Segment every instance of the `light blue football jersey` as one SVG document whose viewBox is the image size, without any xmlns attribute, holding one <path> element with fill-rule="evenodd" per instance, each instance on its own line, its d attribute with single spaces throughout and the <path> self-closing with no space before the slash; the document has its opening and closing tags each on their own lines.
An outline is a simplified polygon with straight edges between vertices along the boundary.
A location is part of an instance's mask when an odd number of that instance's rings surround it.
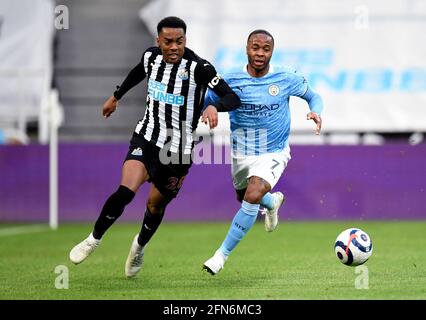
<svg viewBox="0 0 426 320">
<path fill-rule="evenodd" d="M 253 155 L 282 151 L 288 145 L 291 117 L 289 106 L 289 96 L 296 96 L 303 97 L 308 87 L 306 79 L 289 68 L 270 65 L 269 73 L 264 76 L 257 78 L 249 75 L 245 66 L 238 69 L 233 69 L 223 74 L 223 78 L 241 99 L 241 106 L 230 112 L 231 140 L 234 154 Z M 219 99 L 212 91 L 208 90 L 205 101 L 206 106 Z"/>
</svg>

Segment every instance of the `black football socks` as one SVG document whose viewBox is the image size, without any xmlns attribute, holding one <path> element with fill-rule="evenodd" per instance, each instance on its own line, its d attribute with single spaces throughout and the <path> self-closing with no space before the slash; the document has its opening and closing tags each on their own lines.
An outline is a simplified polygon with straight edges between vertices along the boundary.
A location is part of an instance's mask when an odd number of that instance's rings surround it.
<svg viewBox="0 0 426 320">
<path fill-rule="evenodd" d="M 164 216 L 164 211 L 160 214 L 153 214 L 149 211 L 148 207 L 145 212 L 144 219 L 142 225 L 141 231 L 140 231 L 138 239 L 138 242 L 140 246 L 145 246 L 151 238 L 156 231 L 162 220 Z"/>
<path fill-rule="evenodd" d="M 124 210 L 125 206 L 129 204 L 133 200 L 135 193 L 127 187 L 120 185 L 117 191 L 110 196 L 105 203 L 102 209 L 101 213 L 96 222 L 94 227 L 93 234 L 93 238 L 100 240 L 104 234 L 119 217 L 120 217 Z"/>
</svg>

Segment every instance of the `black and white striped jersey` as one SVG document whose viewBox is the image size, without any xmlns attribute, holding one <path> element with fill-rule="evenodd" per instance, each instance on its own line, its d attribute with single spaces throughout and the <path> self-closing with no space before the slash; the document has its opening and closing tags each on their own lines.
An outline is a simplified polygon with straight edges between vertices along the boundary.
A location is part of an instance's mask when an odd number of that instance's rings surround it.
<svg viewBox="0 0 426 320">
<path fill-rule="evenodd" d="M 188 154 L 192 153 L 193 143 L 193 133 L 197 126 L 203 108 L 205 92 L 208 86 L 222 99 L 214 106 L 220 111 L 229 111 L 239 107 L 240 101 L 238 97 L 220 76 L 209 62 L 199 57 L 191 50 L 186 48 L 183 56 L 180 62 L 173 64 L 164 62 L 162 53 L 159 47 L 152 47 L 145 51 L 139 64 L 131 70 L 121 86 L 114 92 L 115 99 L 119 99 L 129 90 L 147 77 L 148 90 L 144 117 L 136 125 L 135 132 L 162 149 L 166 144 L 170 148 L 169 152 Z"/>
</svg>

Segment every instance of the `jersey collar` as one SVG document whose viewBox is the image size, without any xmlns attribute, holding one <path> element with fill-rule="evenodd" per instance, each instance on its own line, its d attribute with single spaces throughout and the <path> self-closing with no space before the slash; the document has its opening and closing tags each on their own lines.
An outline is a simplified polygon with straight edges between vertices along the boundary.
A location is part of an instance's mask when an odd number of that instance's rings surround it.
<svg viewBox="0 0 426 320">
<path fill-rule="evenodd" d="M 269 67 L 268 73 L 263 76 L 264 77 L 274 72 L 274 65 L 270 64 L 270 69 Z M 243 66 L 243 73 L 244 71 L 247 75 L 251 76 L 248 72 L 247 70 L 248 64 L 247 64 Z"/>
</svg>

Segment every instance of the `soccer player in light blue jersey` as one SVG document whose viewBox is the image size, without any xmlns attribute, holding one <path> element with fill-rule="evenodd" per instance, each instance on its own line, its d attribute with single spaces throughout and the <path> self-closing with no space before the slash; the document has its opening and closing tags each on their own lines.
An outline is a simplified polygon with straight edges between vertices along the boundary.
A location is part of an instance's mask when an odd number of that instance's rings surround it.
<svg viewBox="0 0 426 320">
<path fill-rule="evenodd" d="M 241 106 L 230 113 L 232 152 L 232 177 L 238 200 L 242 203 L 241 207 L 234 217 L 229 230 L 222 244 L 212 257 L 204 263 L 203 268 L 214 275 L 222 269 L 229 255 L 243 238 L 255 222 L 261 205 L 265 210 L 265 227 L 266 231 L 272 231 L 276 228 L 278 221 L 278 210 L 284 201 L 284 195 L 280 192 L 270 193 L 271 189 L 275 186 L 291 158 L 288 140 L 290 132 L 290 117 L 289 100 L 290 96 L 297 96 L 307 101 L 310 111 L 307 115 L 307 119 L 315 122 L 316 126 L 315 133 L 320 134 L 322 120 L 320 116 L 323 106 L 321 97 L 310 88 L 305 78 L 294 71 L 283 67 L 271 65 L 270 60 L 272 56 L 274 47 L 274 37 L 265 30 L 254 30 L 248 37 L 246 49 L 248 64 L 232 70 L 223 75 L 224 79 L 240 98 Z M 206 107 L 219 98 L 209 89 L 205 102 Z"/>
</svg>

